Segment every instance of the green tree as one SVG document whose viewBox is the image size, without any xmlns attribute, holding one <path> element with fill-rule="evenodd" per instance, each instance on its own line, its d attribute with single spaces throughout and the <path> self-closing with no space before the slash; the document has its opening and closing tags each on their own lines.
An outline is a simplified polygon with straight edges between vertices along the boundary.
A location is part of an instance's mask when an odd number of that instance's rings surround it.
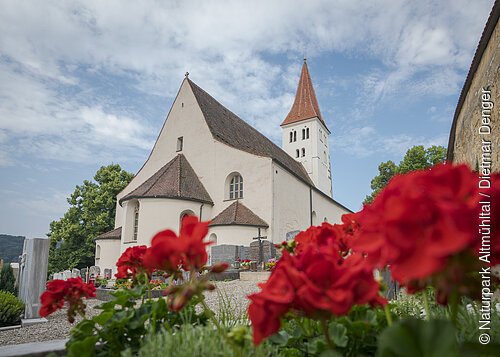
<svg viewBox="0 0 500 357">
<path fill-rule="evenodd" d="M 397 165 L 391 161 L 383 162 L 378 166 L 379 174 L 372 179 L 371 184 L 372 193 L 365 198 L 364 203 L 367 204 L 372 202 L 377 194 L 383 189 L 394 175 L 401 174 L 416 170 L 426 169 L 435 165 L 436 164 L 444 162 L 446 157 L 446 149 L 442 146 L 432 146 L 426 149 L 422 145 L 418 146 L 414 146 L 407 151 L 402 161 Z"/>
<path fill-rule="evenodd" d="M 81 268 L 94 265 L 95 238 L 99 235 L 114 228 L 114 222 L 116 206 L 116 195 L 126 187 L 134 175 L 121 169 L 120 165 L 115 164 L 101 167 L 96 173 L 93 181 L 85 180 L 82 185 L 76 186 L 75 191 L 67 200 L 71 206 L 61 219 L 54 221 L 50 224 L 50 231 L 47 235 L 50 239 L 49 264 L 49 272 L 56 272 L 71 268 Z"/>
<path fill-rule="evenodd" d="M 2 268 L 0 272 L 0 290 L 7 292 L 9 292 L 15 295 L 17 294 L 17 290 L 15 284 L 15 278 L 12 267 L 11 267 L 10 263 L 5 263 Z"/>
</svg>

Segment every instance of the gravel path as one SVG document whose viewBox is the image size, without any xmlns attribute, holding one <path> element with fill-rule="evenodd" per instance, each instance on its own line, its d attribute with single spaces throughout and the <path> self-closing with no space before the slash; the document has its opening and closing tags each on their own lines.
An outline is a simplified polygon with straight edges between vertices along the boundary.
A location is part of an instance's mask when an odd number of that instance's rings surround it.
<svg viewBox="0 0 500 357">
<path fill-rule="evenodd" d="M 48 317 L 48 322 L 7 331 L 0 331 L 0 346 L 33 342 L 38 342 L 57 339 L 69 338 L 69 331 L 74 324 L 70 324 L 67 320 L 66 309 L 56 312 Z M 206 304 L 216 312 L 221 304 L 229 305 L 234 311 L 235 316 L 240 316 L 245 312 L 248 305 L 247 295 L 258 291 L 257 282 L 234 280 L 225 282 L 215 282 L 218 288 L 215 291 L 206 293 Z M 101 301 L 95 299 L 87 300 L 87 316 L 94 316 L 101 311 L 94 307 L 101 303 Z M 75 324 L 82 319 L 77 318 Z"/>
</svg>

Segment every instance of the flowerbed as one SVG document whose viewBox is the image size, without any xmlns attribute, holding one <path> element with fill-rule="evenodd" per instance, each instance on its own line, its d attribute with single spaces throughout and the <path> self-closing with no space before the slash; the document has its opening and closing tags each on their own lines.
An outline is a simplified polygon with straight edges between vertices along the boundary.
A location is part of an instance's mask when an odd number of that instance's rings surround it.
<svg viewBox="0 0 500 357">
<path fill-rule="evenodd" d="M 205 305 L 203 292 L 215 288 L 204 273 L 218 274 L 228 268 L 224 263 L 206 268 L 208 222 L 200 222 L 194 217 L 184 218 L 179 236 L 169 230 L 158 233 L 152 240 L 151 247 L 141 246 L 128 248 L 119 259 L 117 278 L 124 279 L 131 285 L 113 293 L 114 299 L 101 305 L 102 313 L 75 326 L 67 346 L 69 356 L 116 355 L 166 355 L 177 346 L 176 355 L 210 355 L 357 356 L 496 356 L 500 346 L 499 313 L 494 309 L 483 312 L 485 295 L 490 298 L 498 283 L 492 274 L 489 280 L 481 279 L 480 271 L 487 271 L 500 262 L 499 220 L 491 220 L 491 249 L 486 260 L 477 231 L 481 210 L 478 177 L 465 166 L 438 165 L 432 169 L 395 177 L 370 205 L 359 212 L 342 216 L 342 224 L 314 226 L 298 234 L 294 241 L 280 243 L 282 257 L 270 267 L 271 275 L 258 292 L 249 296 L 248 317 L 229 318 L 231 307 L 226 306 L 217 316 Z M 57 281 L 50 282 L 42 298 L 44 315 L 69 304 L 68 319 L 84 312 L 83 298 L 94 296 L 92 288 L 75 279 L 63 284 Z M 385 288 L 374 277 L 374 270 L 390 268 L 393 279 L 410 294 L 393 304 L 384 298 Z M 491 175 L 491 187 L 488 191 L 492 218 L 500 213 L 500 175 Z M 170 283 L 166 286 L 159 285 L 164 297 L 155 300 L 150 297 L 153 287 L 151 276 L 154 271 L 161 271 Z M 487 332 L 478 329 L 484 319 L 490 321 Z M 189 277 L 183 276 L 182 271 L 189 271 Z"/>
</svg>

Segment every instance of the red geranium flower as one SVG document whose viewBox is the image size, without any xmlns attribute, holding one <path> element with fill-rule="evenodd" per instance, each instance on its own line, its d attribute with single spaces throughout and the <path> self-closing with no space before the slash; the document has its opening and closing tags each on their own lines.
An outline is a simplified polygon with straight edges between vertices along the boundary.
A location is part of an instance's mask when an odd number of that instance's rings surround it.
<svg viewBox="0 0 500 357">
<path fill-rule="evenodd" d="M 207 264 L 208 257 L 206 247 L 212 242 L 204 242 L 204 238 L 208 233 L 208 228 L 209 222 L 200 222 L 196 216 L 185 216 L 183 219 L 180 231 L 180 240 L 184 243 L 183 247 L 184 249 L 182 259 L 182 267 L 186 270 L 198 270 Z"/>
<path fill-rule="evenodd" d="M 417 171 L 404 175 L 394 177 L 383 191 L 379 193 L 372 204 L 366 206 L 356 217 L 361 226 L 361 234 L 354 245 L 355 249 L 368 254 L 369 261 L 380 267 L 390 264 L 394 279 L 404 284 L 412 280 L 425 278 L 442 269 L 450 256 L 474 246 L 477 242 L 476 236 L 479 198 L 477 184 L 477 177 L 465 165 L 455 166 L 443 164 L 428 170 Z"/>
<path fill-rule="evenodd" d="M 267 282 L 260 285 L 262 290 L 258 293 L 249 296 L 251 303 L 249 307 L 249 317 L 252 322 L 254 344 L 258 344 L 265 338 L 273 334 L 279 330 L 281 317 L 289 311 L 295 311 L 313 318 L 327 318 L 333 315 L 338 316 L 347 314 L 354 305 L 370 304 L 375 305 L 382 305 L 386 303 L 385 299 L 379 296 L 379 284 L 374 279 L 372 270 L 365 262 L 364 258 L 355 254 L 344 259 L 339 256 L 338 246 L 334 243 L 330 245 L 319 245 L 309 244 L 293 256 L 285 250 Z M 309 236 L 313 241 L 322 241 L 322 238 L 313 234 Z M 323 234 L 322 230 L 314 230 L 319 235 Z"/>
<path fill-rule="evenodd" d="M 118 279 L 127 279 L 131 277 L 134 278 L 139 273 L 146 272 L 149 276 L 152 271 L 146 268 L 144 262 L 144 255 L 148 248 L 144 245 L 140 246 L 136 246 L 127 248 L 124 252 L 119 259 L 117 263 L 117 272 L 114 276 Z"/>
<path fill-rule="evenodd" d="M 205 247 L 211 243 L 203 241 L 208 232 L 208 226 L 209 222 L 200 222 L 196 216 L 185 216 L 183 219 L 179 238 L 173 231 L 167 230 L 160 232 L 154 236 L 151 242 L 151 246 L 147 251 L 144 257 L 147 266 L 151 269 L 160 269 L 172 273 L 178 270 L 181 265 L 184 270 L 198 270 L 206 264 L 208 258 Z"/>
<path fill-rule="evenodd" d="M 321 226 L 312 226 L 305 231 L 299 233 L 294 239 L 296 244 L 294 252 L 298 254 L 306 250 L 311 245 L 319 247 L 320 246 L 327 246 L 337 251 L 340 257 L 344 257 L 349 253 L 352 242 L 358 232 L 358 225 L 353 214 L 347 214 L 342 216 L 343 224 L 336 224 L 332 225 L 325 221 Z"/>
<path fill-rule="evenodd" d="M 478 233 L 478 219 L 481 208 L 478 184 L 478 176 L 465 165 L 453 166 L 446 163 L 427 170 L 418 171 L 394 177 L 383 191 L 378 194 L 373 203 L 364 207 L 362 211 L 354 216 L 361 226 L 359 236 L 353 244 L 354 250 L 367 254 L 367 259 L 375 266 L 382 267 L 389 265 L 394 279 L 407 287 L 409 292 L 415 292 L 429 285 L 434 286 L 437 290 L 438 303 L 446 303 L 451 293 L 476 297 L 480 287 L 476 274 L 481 263 L 477 256 L 481 239 Z M 491 176 L 491 187 L 488 194 L 492 209 L 500 213 L 500 177 L 497 173 Z M 495 213 L 491 211 L 491 244 L 492 250 L 491 263 L 499 262 L 500 255 L 498 241 L 499 233 L 494 233 L 499 220 L 495 218 Z"/>
<path fill-rule="evenodd" d="M 82 279 L 80 277 L 76 278 L 71 278 L 65 281 L 63 280 L 53 280 L 48 282 L 46 291 L 41 295 L 40 299 L 42 304 L 39 313 L 41 317 L 46 317 L 59 309 L 63 308 L 65 302 L 67 302 L 69 306 L 68 311 L 68 321 L 73 324 L 76 313 L 84 314 L 86 305 L 83 302 L 82 298 L 88 298 L 95 297 L 95 286 L 90 283 L 84 283 Z"/>
</svg>

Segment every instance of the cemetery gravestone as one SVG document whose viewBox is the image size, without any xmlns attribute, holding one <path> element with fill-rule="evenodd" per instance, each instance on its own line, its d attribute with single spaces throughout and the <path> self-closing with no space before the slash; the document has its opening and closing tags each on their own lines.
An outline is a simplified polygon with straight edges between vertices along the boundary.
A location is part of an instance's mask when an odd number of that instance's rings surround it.
<svg viewBox="0 0 500 357">
<path fill-rule="evenodd" d="M 74 278 L 80 277 L 80 270 L 75 268 L 73 269 L 72 269 L 71 273 L 71 277 Z"/>
<path fill-rule="evenodd" d="M 234 245 L 230 245 L 222 244 L 224 245 L 219 245 L 211 247 L 211 263 L 214 264 L 220 262 L 225 262 L 229 264 L 233 264 L 238 258 L 243 260 L 247 259 L 248 253 L 248 247 Z"/>
<path fill-rule="evenodd" d="M 267 240 L 262 240 L 261 242 L 262 256 L 259 246 L 259 242 L 255 241 L 250 244 L 250 260 L 259 262 L 261 257 L 263 262 L 265 262 L 272 258 L 276 258 L 276 249 L 274 245 Z"/>
<path fill-rule="evenodd" d="M 87 282 L 87 277 L 88 269 L 86 268 L 82 268 L 80 271 L 80 275 L 83 281 L 86 282 Z"/>
<path fill-rule="evenodd" d="M 104 279 L 111 279 L 112 277 L 112 269 L 104 269 Z"/>
<path fill-rule="evenodd" d="M 95 278 L 100 275 L 100 268 L 97 266 L 91 266 L 89 269 L 89 280 L 93 279 L 93 280 L 97 279 Z"/>
<path fill-rule="evenodd" d="M 64 271 L 63 272 L 63 280 L 66 280 L 72 277 L 72 274 L 70 270 L 66 270 Z"/>
<path fill-rule="evenodd" d="M 48 263 L 49 241 L 47 238 L 26 238 L 24 241 L 23 252 L 20 267 L 19 292 L 19 297 L 25 304 L 25 308 L 24 319 L 35 319 L 39 318 L 40 296 L 45 290 L 46 286 L 47 270 Z"/>
</svg>

